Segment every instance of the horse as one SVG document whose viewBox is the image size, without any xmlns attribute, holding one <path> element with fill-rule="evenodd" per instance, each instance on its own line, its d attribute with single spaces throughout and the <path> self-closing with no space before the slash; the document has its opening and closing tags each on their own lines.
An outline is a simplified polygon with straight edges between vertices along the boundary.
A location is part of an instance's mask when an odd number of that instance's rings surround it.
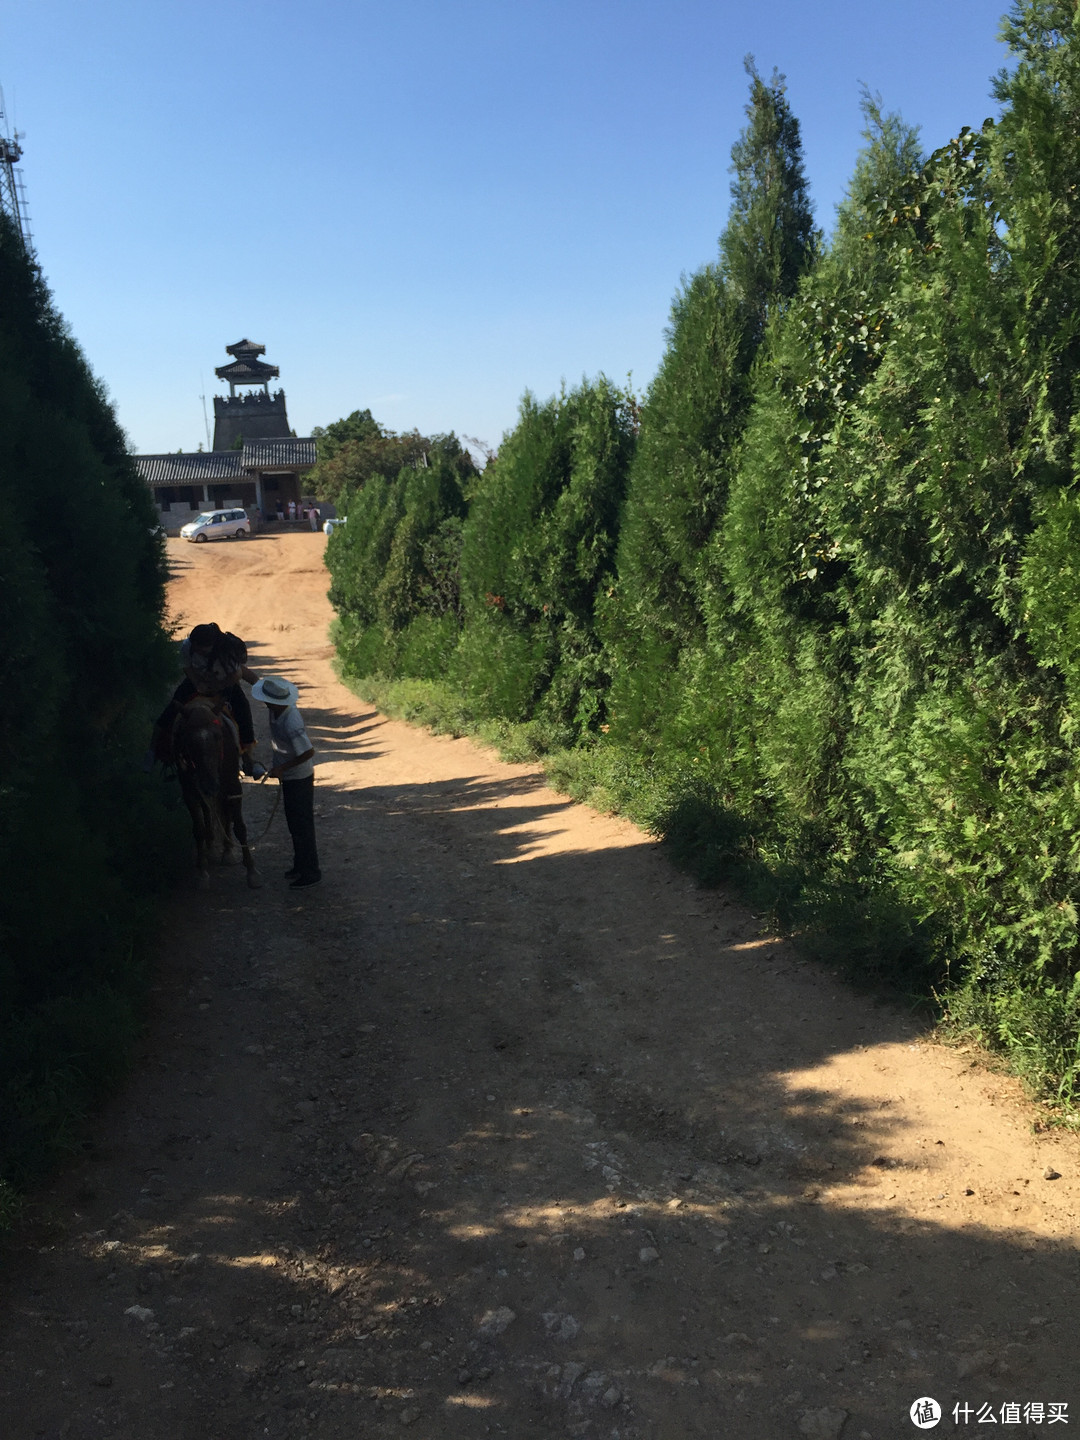
<svg viewBox="0 0 1080 1440">
<path fill-rule="evenodd" d="M 232 834 L 239 841 L 249 888 L 258 888 L 263 883 L 255 864 L 241 807 L 240 756 L 238 738 L 232 722 L 221 714 L 214 697 L 198 695 L 189 700 L 175 721 L 172 737 L 173 754 L 183 798 L 191 816 L 196 852 L 197 883 L 201 889 L 209 888 L 208 860 L 216 842 L 220 842 L 222 863 L 228 862 L 232 855 Z"/>
</svg>

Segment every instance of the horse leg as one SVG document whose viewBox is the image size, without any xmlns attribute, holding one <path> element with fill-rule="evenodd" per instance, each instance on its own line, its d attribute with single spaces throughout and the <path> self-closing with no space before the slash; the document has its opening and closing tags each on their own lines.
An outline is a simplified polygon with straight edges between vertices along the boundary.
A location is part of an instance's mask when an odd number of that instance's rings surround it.
<svg viewBox="0 0 1080 1440">
<path fill-rule="evenodd" d="M 210 813 L 210 819 L 212 839 L 211 843 L 217 843 L 219 847 L 219 862 L 222 866 L 236 864 L 230 830 L 231 826 L 231 800 L 226 797 L 220 797 L 213 802 Z"/>
<path fill-rule="evenodd" d="M 196 853 L 196 887 L 202 890 L 209 890 L 210 882 L 208 863 L 209 854 L 207 814 L 204 801 L 197 800 L 194 806 L 190 806 Z"/>
<path fill-rule="evenodd" d="M 242 858 L 247 874 L 247 883 L 249 888 L 260 888 L 263 882 L 254 860 L 253 849 L 249 846 L 247 828 L 242 815 L 242 801 L 238 799 L 232 802 L 232 828 L 241 847 Z"/>
</svg>

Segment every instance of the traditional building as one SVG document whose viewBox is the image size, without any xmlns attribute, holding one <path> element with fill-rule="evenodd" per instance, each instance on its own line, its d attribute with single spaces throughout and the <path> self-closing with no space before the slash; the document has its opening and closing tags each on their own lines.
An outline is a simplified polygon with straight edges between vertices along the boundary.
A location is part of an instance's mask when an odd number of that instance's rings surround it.
<svg viewBox="0 0 1080 1440">
<path fill-rule="evenodd" d="M 270 379 L 279 377 L 279 368 L 259 360 L 259 356 L 265 353 L 265 346 L 245 339 L 225 348 L 234 358 L 232 363 L 215 369 L 216 377 L 229 383 L 229 397 L 214 397 L 215 424 L 213 450 L 220 451 L 233 449 L 243 440 L 270 439 L 290 436 L 284 391 L 279 389 L 273 396 L 268 389 Z M 249 393 L 237 394 L 237 386 L 253 387 Z"/>
<path fill-rule="evenodd" d="M 268 381 L 279 376 L 279 368 L 259 360 L 266 347 L 246 339 L 225 348 L 234 361 L 215 370 L 217 377 L 229 383 L 229 396 L 214 396 L 214 450 L 135 457 L 142 477 L 151 486 L 162 523 L 169 532 L 176 531 L 201 510 L 246 507 L 252 519 L 273 522 L 280 512 L 287 516 L 291 500 L 298 508 L 306 497 L 302 482 L 317 460 L 315 438 L 297 438 L 290 433 L 283 390 L 271 395 Z M 249 393 L 238 393 L 238 387 L 252 387 Z"/>
</svg>

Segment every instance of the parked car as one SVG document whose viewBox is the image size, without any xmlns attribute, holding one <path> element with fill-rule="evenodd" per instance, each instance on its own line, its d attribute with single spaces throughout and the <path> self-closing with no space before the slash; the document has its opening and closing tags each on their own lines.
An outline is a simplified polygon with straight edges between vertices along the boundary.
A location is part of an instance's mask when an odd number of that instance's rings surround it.
<svg viewBox="0 0 1080 1440">
<path fill-rule="evenodd" d="M 202 512 L 196 519 L 183 526 L 180 531 L 180 537 L 193 542 L 203 542 L 214 539 L 242 538 L 251 534 L 250 522 L 244 509 L 232 509 Z"/>
<path fill-rule="evenodd" d="M 334 529 L 339 526 L 343 526 L 346 522 L 345 517 L 336 517 L 334 518 L 328 518 L 323 524 L 323 531 L 327 536 L 331 535 Z"/>
</svg>

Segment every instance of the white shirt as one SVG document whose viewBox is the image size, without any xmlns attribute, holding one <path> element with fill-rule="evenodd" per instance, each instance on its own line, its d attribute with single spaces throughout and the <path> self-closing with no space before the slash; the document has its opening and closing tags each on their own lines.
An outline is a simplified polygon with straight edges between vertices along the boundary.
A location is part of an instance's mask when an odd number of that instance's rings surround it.
<svg viewBox="0 0 1080 1440">
<path fill-rule="evenodd" d="M 295 706 L 290 706 L 278 715 L 271 713 L 269 719 L 273 753 L 275 765 L 286 763 L 312 748 L 301 714 Z M 314 769 L 313 757 L 289 769 L 281 778 L 285 782 L 307 778 L 313 775 Z"/>
</svg>

